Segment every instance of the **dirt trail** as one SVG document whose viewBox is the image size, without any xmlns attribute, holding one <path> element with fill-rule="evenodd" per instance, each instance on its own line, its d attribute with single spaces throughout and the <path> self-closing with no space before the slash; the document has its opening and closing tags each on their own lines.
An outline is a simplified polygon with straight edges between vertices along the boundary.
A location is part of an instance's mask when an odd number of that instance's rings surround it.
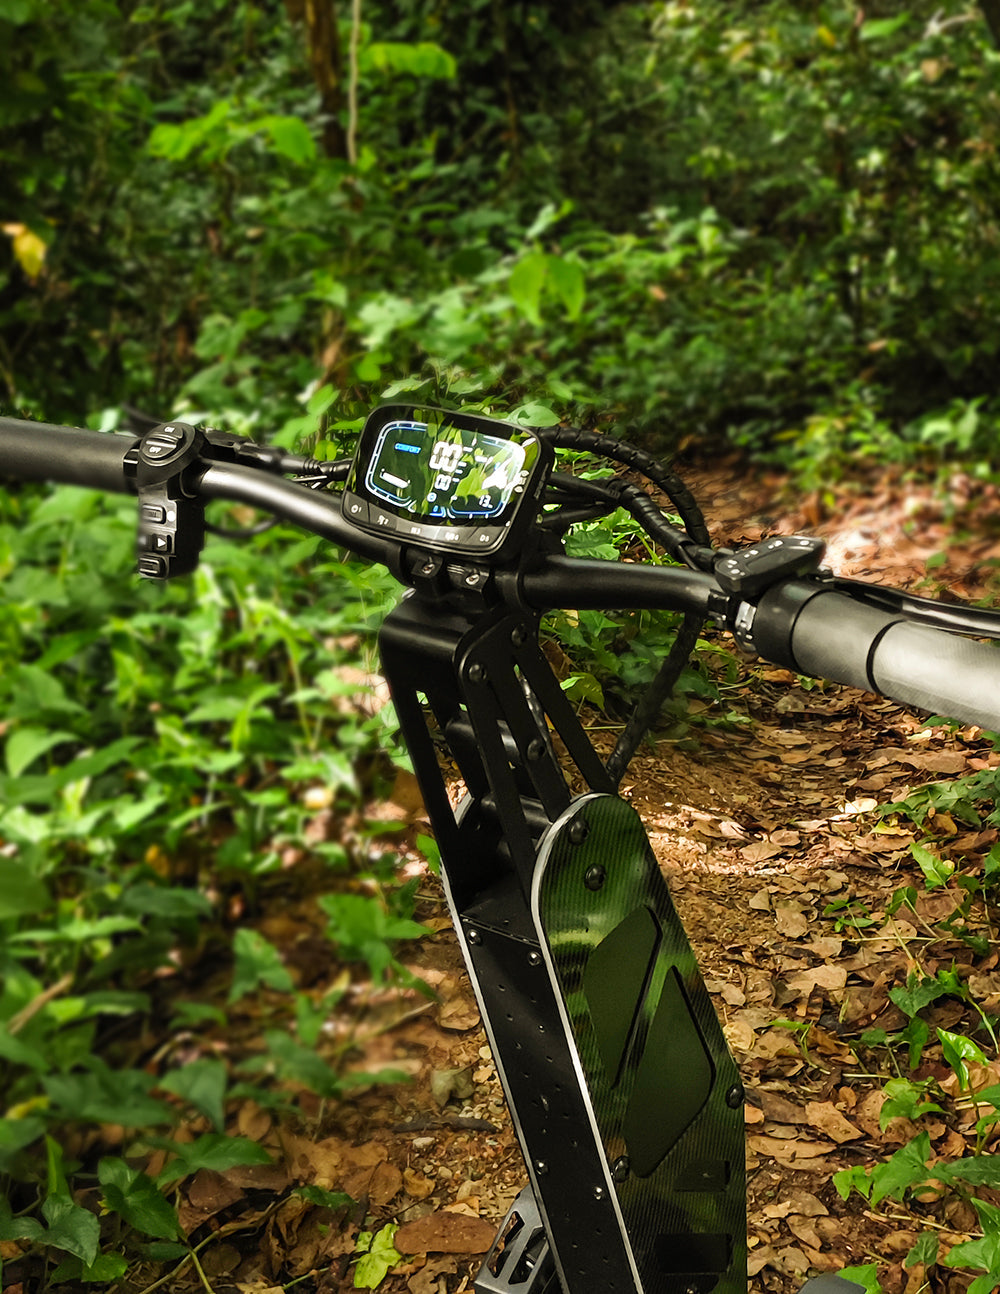
<svg viewBox="0 0 1000 1294">
<path fill-rule="evenodd" d="M 746 1082 L 751 1290 L 790 1294 L 811 1273 L 879 1259 L 886 1294 L 915 1294 L 924 1276 L 900 1265 L 921 1226 L 913 1213 L 867 1210 L 857 1196 L 845 1205 L 831 1186 L 835 1170 L 885 1157 L 910 1134 L 898 1119 L 883 1132 L 878 1120 L 883 1072 L 866 1072 L 851 1045 L 872 1025 L 890 1032 L 905 1020 L 888 993 L 914 963 L 906 942 L 914 927 L 885 915 L 890 895 L 918 871 L 908 848 L 918 834 L 910 822 L 880 820 L 874 812 L 923 782 L 994 766 L 998 758 L 976 729 L 930 729 L 895 704 L 844 687 L 806 687 L 788 671 L 748 664 L 723 699 L 747 721 L 724 730 L 708 727 L 683 744 L 664 742 L 635 760 L 622 789 L 644 818 Z M 394 1267 L 377 1286 L 381 1294 L 462 1294 L 524 1174 L 493 1065 L 439 892 L 427 876 L 420 917 L 438 933 L 413 948 L 411 967 L 437 990 L 437 1002 L 393 994 L 372 998 L 369 985 L 357 985 L 357 1010 L 331 1031 L 331 1046 L 350 1040 L 359 1068 L 396 1067 L 412 1078 L 397 1088 L 374 1087 L 334 1106 L 303 1095 L 296 1117 L 279 1119 L 249 1104 L 239 1112 L 239 1131 L 271 1148 L 277 1166 L 200 1175 L 186 1187 L 184 1222 L 221 1232 L 202 1260 L 216 1294 L 271 1294 L 291 1283 L 304 1294 L 353 1288 L 352 1257 L 363 1210 L 333 1212 L 290 1192 L 297 1183 L 345 1193 L 365 1203 L 374 1224 L 405 1223 L 413 1257 Z M 720 543 L 742 543 L 768 534 L 806 532 L 825 536 L 836 572 L 929 592 L 980 598 L 992 589 L 1000 543 L 996 494 L 959 475 L 943 491 L 899 474 L 864 474 L 823 496 L 795 497 L 778 476 L 754 475 L 734 459 L 687 475 Z M 283 932 L 269 932 L 319 992 L 331 970 L 310 960 L 311 899 L 282 911 Z M 998 836 L 943 814 L 932 824 L 938 848 L 960 866 L 975 865 Z M 956 1240 L 968 1235 L 976 1220 L 967 1206 L 933 1222 Z M 960 945 L 945 951 L 988 979 L 995 964 Z M 941 1122 L 934 1136 L 939 1152 L 968 1130 Z M 951 1028 L 963 1013 L 962 1003 L 945 1002 L 934 1007 Z M 930 1289 L 963 1289 L 966 1277 L 942 1279 L 936 1268 Z M 419 819 L 420 810 L 403 802 L 388 811 Z M 843 918 L 864 912 L 861 928 Z"/>
</svg>

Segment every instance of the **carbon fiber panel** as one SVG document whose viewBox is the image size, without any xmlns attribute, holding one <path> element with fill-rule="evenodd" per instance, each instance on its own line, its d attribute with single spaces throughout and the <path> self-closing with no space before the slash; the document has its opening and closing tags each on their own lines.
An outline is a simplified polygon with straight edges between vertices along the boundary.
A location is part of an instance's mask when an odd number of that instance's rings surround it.
<svg viewBox="0 0 1000 1294">
<path fill-rule="evenodd" d="M 594 795 L 578 799 L 541 841 L 532 905 L 576 1048 L 597 1129 L 613 1174 L 621 1217 L 646 1294 L 745 1294 L 746 1278 L 744 1131 L 741 1081 L 640 820 L 628 804 L 614 796 Z"/>
</svg>

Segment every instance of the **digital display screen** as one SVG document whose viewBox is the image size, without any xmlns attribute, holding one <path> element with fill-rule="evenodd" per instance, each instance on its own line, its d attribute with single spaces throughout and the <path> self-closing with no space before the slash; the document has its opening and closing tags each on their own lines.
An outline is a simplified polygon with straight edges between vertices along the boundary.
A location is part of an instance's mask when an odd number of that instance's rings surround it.
<svg viewBox="0 0 1000 1294">
<path fill-rule="evenodd" d="M 502 514 L 516 492 L 522 492 L 526 478 L 524 447 L 514 441 L 445 423 L 434 426 L 421 421 L 401 420 L 390 422 L 380 430 L 364 479 L 369 495 L 396 509 L 430 520 L 483 523 Z"/>
<path fill-rule="evenodd" d="M 514 426 L 477 414 L 401 404 L 381 406 L 370 414 L 361 433 L 351 470 L 342 497 L 342 512 L 352 525 L 411 545 L 491 558 L 515 549 L 537 511 L 555 454 L 533 429 Z"/>
</svg>

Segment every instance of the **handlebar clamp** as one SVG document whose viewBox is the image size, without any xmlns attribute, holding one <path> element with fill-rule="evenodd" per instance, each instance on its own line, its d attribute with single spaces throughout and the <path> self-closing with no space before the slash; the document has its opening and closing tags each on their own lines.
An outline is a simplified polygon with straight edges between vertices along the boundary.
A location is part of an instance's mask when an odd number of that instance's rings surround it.
<svg viewBox="0 0 1000 1294">
<path fill-rule="evenodd" d="M 138 496 L 139 522 L 137 541 L 138 574 L 150 579 L 165 579 L 192 572 L 197 566 L 205 535 L 204 502 L 185 487 L 184 473 L 200 459 L 206 440 L 204 433 L 186 422 L 171 422 L 158 425 L 143 436 L 135 452 L 135 480 Z"/>
</svg>

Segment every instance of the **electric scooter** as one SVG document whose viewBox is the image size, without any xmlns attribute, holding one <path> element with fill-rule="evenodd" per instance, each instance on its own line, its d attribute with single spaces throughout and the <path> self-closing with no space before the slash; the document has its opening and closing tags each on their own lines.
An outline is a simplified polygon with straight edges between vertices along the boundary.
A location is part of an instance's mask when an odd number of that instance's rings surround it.
<svg viewBox="0 0 1000 1294">
<path fill-rule="evenodd" d="M 64 482 L 138 496 L 138 573 L 160 581 L 193 571 L 209 530 L 205 506 L 214 499 L 250 505 L 389 569 L 405 591 L 379 634 L 381 661 L 439 847 L 446 897 L 524 1157 L 528 1182 L 508 1213 L 474 1283 L 480 1294 L 745 1294 L 746 1261 L 743 1085 L 639 816 L 616 791 L 629 760 L 669 694 L 707 619 L 764 659 L 806 675 L 847 683 L 922 709 L 1000 731 L 1000 655 L 979 639 L 1000 637 L 1000 615 L 836 577 L 822 565 L 823 543 L 808 536 L 774 537 L 740 549 L 712 549 L 702 512 L 675 473 L 633 445 L 594 432 L 529 429 L 473 414 L 409 405 L 385 405 L 368 416 L 352 459 L 321 461 L 173 420 L 135 437 L 0 419 L 0 477 Z M 683 614 L 675 642 L 607 761 L 597 753 L 539 646 L 539 619 L 552 609 L 665 609 Z M 572 525 L 623 508 L 670 560 L 662 565 L 571 558 L 563 544 Z M 599 479 L 557 466 L 559 451 L 605 459 L 614 473 Z M 437 757 L 444 741 L 467 792 L 453 809 Z M 861 1286 L 827 1273 L 806 1283 L 807 1294 L 854 1294 Z M 665 496 L 678 522 L 634 482 L 640 476 Z"/>
</svg>

